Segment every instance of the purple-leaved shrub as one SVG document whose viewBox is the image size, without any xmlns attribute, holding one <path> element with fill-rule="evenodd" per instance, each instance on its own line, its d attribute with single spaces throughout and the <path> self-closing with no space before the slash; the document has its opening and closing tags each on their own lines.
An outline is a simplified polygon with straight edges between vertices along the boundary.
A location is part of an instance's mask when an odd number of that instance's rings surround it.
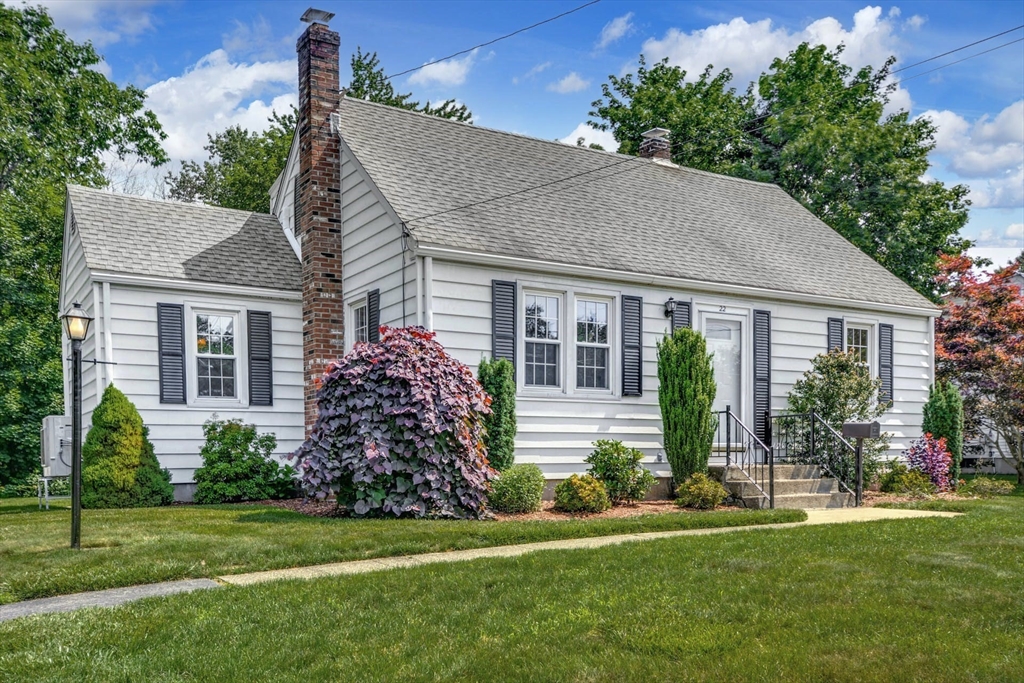
<svg viewBox="0 0 1024 683">
<path fill-rule="evenodd" d="M 912 442 L 910 448 L 904 451 L 907 462 L 911 470 L 917 470 L 925 474 L 940 492 L 951 489 L 950 470 L 952 459 L 944 438 L 936 439 L 927 432 L 922 438 Z"/>
<path fill-rule="evenodd" d="M 447 354 L 431 333 L 420 327 L 400 328 L 382 327 L 379 343 L 359 343 L 347 356 L 330 364 L 320 381 L 317 394 L 318 418 L 308 439 L 290 457 L 297 461 L 301 483 L 307 495 L 322 499 L 335 492 L 339 503 L 358 516 L 381 514 L 466 518 L 479 517 L 485 507 L 489 483 L 497 473 L 489 466 L 484 442 L 483 416 L 489 412 L 489 399 L 468 368 Z"/>
</svg>

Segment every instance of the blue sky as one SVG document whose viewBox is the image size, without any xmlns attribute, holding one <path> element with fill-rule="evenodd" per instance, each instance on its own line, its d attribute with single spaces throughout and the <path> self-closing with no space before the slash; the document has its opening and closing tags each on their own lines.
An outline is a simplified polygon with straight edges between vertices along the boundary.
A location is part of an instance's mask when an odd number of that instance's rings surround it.
<svg viewBox="0 0 1024 683">
<path fill-rule="evenodd" d="M 633 70 L 638 54 L 671 60 L 696 74 L 708 64 L 730 68 L 740 89 L 800 42 L 846 44 L 845 58 L 852 66 L 875 65 L 895 54 L 898 68 L 1024 23 L 1024 2 L 905 2 L 877 5 L 859 2 L 651 2 L 604 0 L 594 6 L 461 58 L 396 79 L 396 88 L 433 101 L 453 97 L 471 107 L 477 124 L 552 139 L 574 140 L 580 134 L 608 143 L 583 125 L 607 75 Z M 151 105 L 168 132 L 167 149 L 175 161 L 202 158 L 206 135 L 237 122 L 252 129 L 263 127 L 271 109 L 284 110 L 295 101 L 295 41 L 303 27 L 298 18 L 311 2 L 217 2 L 93 0 L 44 0 L 60 26 L 78 40 L 91 39 L 104 57 L 103 69 L 119 84 L 133 83 L 148 90 Z M 1000 260 L 1024 248 L 1024 42 L 901 83 L 891 106 L 933 118 L 939 128 L 930 175 L 945 182 L 969 184 L 974 204 L 965 234 Z M 342 39 L 342 83 L 348 80 L 347 58 L 357 47 L 378 52 L 387 73 L 398 72 L 488 40 L 580 5 L 584 0 L 520 2 L 339 2 L 316 0 L 316 7 L 337 13 L 331 24 Z M 897 75 L 907 77 L 1024 36 L 1021 30 Z"/>
</svg>

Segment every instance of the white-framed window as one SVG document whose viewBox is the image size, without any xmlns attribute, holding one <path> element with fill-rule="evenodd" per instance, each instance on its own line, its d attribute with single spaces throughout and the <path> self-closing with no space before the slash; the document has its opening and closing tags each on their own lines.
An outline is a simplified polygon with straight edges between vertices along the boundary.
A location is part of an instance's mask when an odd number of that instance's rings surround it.
<svg viewBox="0 0 1024 683">
<path fill-rule="evenodd" d="M 580 297 L 576 301 L 576 389 L 587 389 L 608 390 L 610 386 L 611 341 L 609 330 L 610 301 Z"/>
<path fill-rule="evenodd" d="M 529 387 L 561 388 L 561 372 L 562 340 L 560 332 L 560 317 L 562 296 L 543 293 L 524 293 L 524 367 L 525 375 L 524 384 Z"/>
<path fill-rule="evenodd" d="M 188 336 L 186 342 L 188 373 L 189 403 L 218 405 L 229 404 L 240 404 L 246 400 L 246 342 L 243 335 L 244 310 L 226 310 L 198 304 L 186 304 Z"/>
<path fill-rule="evenodd" d="M 870 365 L 871 356 L 870 352 L 871 348 L 871 327 L 864 325 L 849 324 L 846 329 L 846 348 L 847 352 L 854 353 L 858 361 L 866 365 Z"/>
<path fill-rule="evenodd" d="M 368 306 L 365 298 L 352 305 L 352 328 L 354 333 L 353 338 L 353 343 L 367 342 L 369 329 L 368 320 Z"/>
</svg>

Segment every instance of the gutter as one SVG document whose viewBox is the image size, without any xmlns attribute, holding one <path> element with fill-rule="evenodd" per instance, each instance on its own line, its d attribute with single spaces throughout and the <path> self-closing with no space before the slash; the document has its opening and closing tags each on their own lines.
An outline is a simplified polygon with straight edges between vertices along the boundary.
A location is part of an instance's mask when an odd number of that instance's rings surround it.
<svg viewBox="0 0 1024 683">
<path fill-rule="evenodd" d="M 137 275 L 100 271 L 91 271 L 94 282 L 117 284 L 146 288 L 179 290 L 214 294 L 294 301 L 302 301 L 302 289 L 290 290 L 251 286 Z"/>
</svg>

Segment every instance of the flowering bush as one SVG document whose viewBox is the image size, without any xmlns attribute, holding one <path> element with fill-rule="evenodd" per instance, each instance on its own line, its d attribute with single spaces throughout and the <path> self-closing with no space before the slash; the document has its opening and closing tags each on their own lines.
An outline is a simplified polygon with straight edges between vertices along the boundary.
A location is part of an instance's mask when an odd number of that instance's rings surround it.
<svg viewBox="0 0 1024 683">
<path fill-rule="evenodd" d="M 335 492 L 339 503 L 360 516 L 374 514 L 457 517 L 478 517 L 484 510 L 489 483 L 496 474 L 487 461 L 482 417 L 489 412 L 489 399 L 468 368 L 447 354 L 431 333 L 420 327 L 382 328 L 380 342 L 359 344 L 341 360 L 330 364 L 320 381 L 317 397 L 319 415 L 310 436 L 291 457 L 297 461 L 300 481 L 307 495 L 322 499 Z"/>
<path fill-rule="evenodd" d="M 945 438 L 936 439 L 930 434 L 926 433 L 921 439 L 914 441 L 904 453 L 910 469 L 919 471 L 927 475 L 932 484 L 940 491 L 951 489 L 950 471 L 952 457 L 946 446 Z"/>
</svg>

